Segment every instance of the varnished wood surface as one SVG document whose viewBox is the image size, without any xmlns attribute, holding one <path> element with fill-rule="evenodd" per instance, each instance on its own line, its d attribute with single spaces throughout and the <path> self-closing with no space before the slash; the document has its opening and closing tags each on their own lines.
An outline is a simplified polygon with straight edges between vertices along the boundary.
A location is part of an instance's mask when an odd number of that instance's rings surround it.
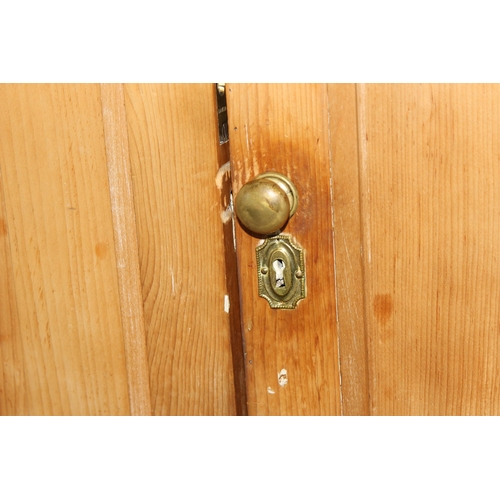
<svg viewBox="0 0 500 500">
<path fill-rule="evenodd" d="M 328 174 L 332 176 L 336 291 L 332 282 L 329 297 L 325 299 L 325 314 L 314 313 L 317 322 L 304 337 L 293 337 L 296 319 L 291 315 L 280 323 L 287 311 L 269 311 L 267 304 L 257 296 L 254 249 L 258 242 L 238 228 L 237 234 L 245 334 L 248 399 L 250 414 L 328 413 L 323 399 L 311 391 L 306 404 L 303 377 L 299 383 L 300 395 L 285 391 L 293 385 L 276 390 L 276 373 L 288 363 L 293 369 L 310 374 L 316 362 L 301 342 L 307 343 L 308 335 L 322 335 L 321 362 L 334 364 L 331 352 L 339 334 L 342 414 L 351 415 L 486 415 L 499 413 L 498 341 L 499 309 L 499 241 L 500 203 L 497 195 L 499 182 L 499 86 L 470 85 L 357 85 L 328 85 L 327 105 L 319 98 L 318 86 L 260 85 L 230 85 L 231 145 L 235 191 L 261 171 L 276 170 L 288 174 L 305 194 L 307 224 L 320 214 L 314 229 L 325 238 L 321 247 L 314 243 L 316 236 L 304 232 L 305 224 L 301 220 L 302 204 L 287 228 L 306 249 L 308 283 L 311 287 L 311 255 L 322 256 L 331 230 L 324 218 Z M 311 160 L 303 162 L 302 151 L 310 151 L 312 134 L 328 128 L 330 145 L 325 146 L 321 138 Z M 318 196 L 323 209 L 311 212 L 310 199 Z M 316 186 L 302 180 L 305 171 L 309 181 L 324 175 Z M 301 310 L 313 294 L 309 287 L 308 297 L 293 314 Z M 292 165 L 307 165 L 302 171 Z M 335 333 L 325 334 L 325 325 Z M 320 125 L 327 116 L 328 125 Z"/>
<path fill-rule="evenodd" d="M 236 405 L 233 366 L 241 387 L 243 370 L 231 361 L 241 348 L 234 277 L 226 283 L 224 228 L 219 212 L 229 192 L 216 186 L 215 177 L 227 148 L 218 149 L 214 85 L 127 86 L 127 107 L 122 85 L 6 85 L 0 89 L 1 118 L 0 185 L 0 414 L 94 414 L 171 414 L 200 415 L 246 413 L 243 390 Z"/>
<path fill-rule="evenodd" d="M 500 353 L 499 349 L 500 301 L 500 135 L 500 87 L 496 85 L 427 85 L 359 85 L 357 99 L 358 113 L 366 314 L 367 323 L 371 412 L 376 415 L 497 415 L 500 411 Z"/>
<path fill-rule="evenodd" d="M 234 231 L 234 215 L 232 211 L 232 187 L 231 170 L 227 167 L 230 160 L 229 149 L 229 142 L 222 145 L 218 144 L 218 162 L 220 166 L 217 176 L 216 183 L 220 189 L 221 210 L 224 210 L 223 234 L 226 287 L 229 300 L 229 317 L 234 385 L 236 408 L 236 415 L 243 416 L 248 416 L 243 337 L 243 331 L 240 300 L 240 289 Z"/>
<path fill-rule="evenodd" d="M 342 379 L 342 402 L 344 415 L 366 415 L 370 414 L 367 345 L 364 311 L 364 283 L 361 236 L 362 236 L 359 188 L 357 106 L 356 97 L 356 89 L 354 84 L 329 84 L 328 88 L 330 127 L 330 142 L 332 163 L 333 205 L 335 253 L 336 263 L 335 267 L 337 294 L 337 317 L 340 342 L 340 368 Z"/>
<path fill-rule="evenodd" d="M 226 289 L 224 239 L 221 217 L 221 192 L 214 181 L 219 167 L 216 137 L 214 85 L 130 85 L 125 85 L 125 94 L 138 240 L 153 415 L 231 415 L 236 413 L 229 318 L 225 308 Z"/>
<path fill-rule="evenodd" d="M 121 415 L 130 413 L 113 235 L 113 228 L 102 126 L 99 85 L 1 85 L 0 90 L 0 194 L 1 198 L 0 243 L 0 359 L 0 413 L 16 415 Z"/>
<path fill-rule="evenodd" d="M 132 188 L 127 127 L 123 86 L 119 84 L 101 84 L 101 97 L 111 202 L 114 230 L 114 237 L 123 331 L 127 366 L 128 385 L 131 411 L 131 415 L 151 415 L 151 401 L 149 385 L 149 369 L 147 359 L 145 330 L 138 255 L 137 234 Z"/>
<path fill-rule="evenodd" d="M 246 361 L 248 409 L 250 415 L 336 415 L 341 413 L 338 343 L 335 313 L 334 255 L 332 233 L 332 208 L 328 121 L 328 99 L 326 85 L 266 85 L 228 84 L 228 102 L 231 160 L 233 172 L 233 189 L 236 195 L 241 186 L 261 172 L 276 171 L 287 174 L 297 187 L 300 199 L 297 213 L 290 221 L 284 233 L 292 234 L 305 251 L 308 296 L 293 310 L 271 310 L 266 300 L 258 296 L 255 249 L 260 241 L 245 233 L 237 223 L 237 243 Z M 284 368 L 287 372 L 288 384 L 280 386 L 278 375 Z"/>
<path fill-rule="evenodd" d="M 0 415 L 114 415 L 131 414 L 182 415 L 246 414 L 257 415 L 495 415 L 499 413 L 499 261 L 500 183 L 499 86 L 487 85 L 228 85 L 233 192 L 262 171 L 275 170 L 286 174 L 298 185 L 300 206 L 286 229 L 306 251 L 308 297 L 293 311 L 275 311 L 257 295 L 255 248 L 259 242 L 236 225 L 237 276 L 230 217 L 220 218 L 229 201 L 229 176 L 216 180 L 217 169 L 227 160 L 227 147 L 218 148 L 213 85 L 26 85 L 0 85 Z M 286 368 L 288 383 L 280 387 L 277 373 Z M 237 292 L 241 290 L 241 326 Z"/>
<path fill-rule="evenodd" d="M 25 415 L 28 411 L 29 405 L 28 394 L 26 386 L 24 361 L 25 357 L 22 342 L 15 288 L 15 280 L 12 263 L 10 240 L 8 232 L 4 192 L 0 168 L 0 268 L 2 272 L 0 272 L 0 415 Z"/>
</svg>

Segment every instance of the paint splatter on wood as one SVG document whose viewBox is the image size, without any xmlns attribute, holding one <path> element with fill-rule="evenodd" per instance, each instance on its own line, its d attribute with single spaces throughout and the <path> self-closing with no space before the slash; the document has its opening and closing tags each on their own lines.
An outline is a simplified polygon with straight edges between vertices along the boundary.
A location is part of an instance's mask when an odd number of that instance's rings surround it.
<svg viewBox="0 0 500 500">
<path fill-rule="evenodd" d="M 283 368 L 278 374 L 278 382 L 281 387 L 283 387 L 288 383 L 287 370 Z"/>
</svg>

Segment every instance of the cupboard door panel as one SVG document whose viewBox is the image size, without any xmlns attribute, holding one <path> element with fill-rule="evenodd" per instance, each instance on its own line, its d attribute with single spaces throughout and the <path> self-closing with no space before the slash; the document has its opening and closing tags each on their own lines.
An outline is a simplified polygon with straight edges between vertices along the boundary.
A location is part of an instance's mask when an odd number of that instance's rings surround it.
<svg viewBox="0 0 500 500">
<path fill-rule="evenodd" d="M 270 309 L 269 303 L 258 295 L 255 249 L 260 240 L 249 235 L 236 222 L 236 236 L 239 267 L 243 326 L 245 339 L 248 409 L 250 415 L 336 415 L 341 413 L 338 343 L 335 312 L 336 308 L 332 219 L 331 168 L 329 149 L 328 97 L 326 85 L 306 85 L 228 84 L 228 103 L 231 159 L 234 193 L 261 172 L 276 171 L 287 175 L 297 187 L 299 194 L 299 204 L 297 212 L 290 220 L 284 232 L 292 235 L 305 251 L 307 286 L 307 297 L 293 310 Z"/>
<path fill-rule="evenodd" d="M 121 415 L 130 413 L 113 234 L 99 85 L 0 85 L 0 193 L 2 205 L 0 227 L 0 258 L 7 271 L 0 280 L 0 336 L 1 378 L 0 413 L 38 415 Z"/>
<path fill-rule="evenodd" d="M 216 116 L 215 90 L 213 84 L 169 85 L 129 85 L 125 89 L 131 163 L 138 236 L 139 257 L 144 308 L 153 415 L 231 415 L 236 413 L 230 330 L 227 298 L 223 226 L 221 219 L 221 192 L 214 181 L 219 167 Z"/>
<path fill-rule="evenodd" d="M 423 415 L 471 415 L 498 414 L 500 409 L 499 343 L 500 249 L 500 138 L 498 126 L 500 122 L 500 87 L 496 85 L 427 85 L 360 85 L 358 89 L 358 110 L 361 194 L 371 408 L 372 414 Z"/>
</svg>

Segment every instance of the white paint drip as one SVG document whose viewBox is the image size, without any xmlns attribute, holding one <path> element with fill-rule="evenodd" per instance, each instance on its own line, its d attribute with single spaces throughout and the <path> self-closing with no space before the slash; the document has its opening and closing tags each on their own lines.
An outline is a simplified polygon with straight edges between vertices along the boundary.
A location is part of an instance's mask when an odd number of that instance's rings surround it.
<svg viewBox="0 0 500 500">
<path fill-rule="evenodd" d="M 233 211 L 231 205 L 229 205 L 225 210 L 221 211 L 220 216 L 223 223 L 225 224 L 231 220 L 232 218 Z"/>
<path fill-rule="evenodd" d="M 222 189 L 223 181 L 225 175 L 230 173 L 230 162 L 228 161 L 220 167 L 216 175 L 215 182 L 218 189 L 220 190 Z"/>
<path fill-rule="evenodd" d="M 278 382 L 281 387 L 284 387 L 288 382 L 287 371 L 284 367 L 278 374 Z"/>
<path fill-rule="evenodd" d="M 226 295 L 224 297 L 224 311 L 225 313 L 229 313 L 230 308 L 230 304 L 229 297 L 230 296 Z"/>
<path fill-rule="evenodd" d="M 268 393 L 271 394 L 275 394 L 275 391 L 270 387 L 268 387 L 267 390 Z"/>
</svg>

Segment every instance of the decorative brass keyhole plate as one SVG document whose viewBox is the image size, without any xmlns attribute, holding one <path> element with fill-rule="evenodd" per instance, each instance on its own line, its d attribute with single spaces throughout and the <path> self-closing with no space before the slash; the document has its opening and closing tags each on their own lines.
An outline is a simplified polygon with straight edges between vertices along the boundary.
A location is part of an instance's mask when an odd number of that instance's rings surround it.
<svg viewBox="0 0 500 500">
<path fill-rule="evenodd" d="M 303 249 L 291 241 L 291 236 L 282 234 L 266 240 L 256 248 L 259 295 L 267 300 L 273 309 L 295 309 L 298 302 L 306 297 L 306 281 Z"/>
</svg>

